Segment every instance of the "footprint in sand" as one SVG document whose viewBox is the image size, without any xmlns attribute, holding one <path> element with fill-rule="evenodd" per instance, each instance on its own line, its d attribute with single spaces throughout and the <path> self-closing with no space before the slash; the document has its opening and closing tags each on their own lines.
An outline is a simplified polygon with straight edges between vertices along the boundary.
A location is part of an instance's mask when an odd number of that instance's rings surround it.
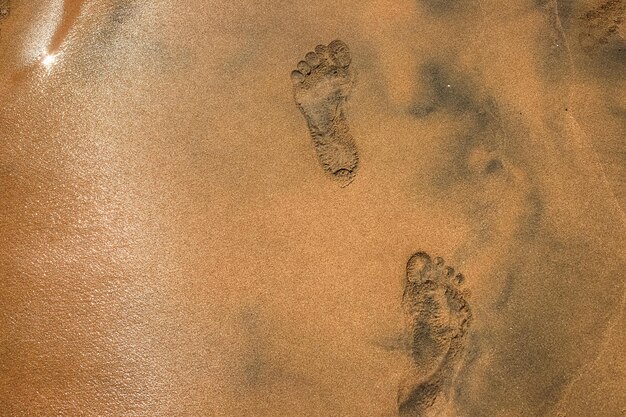
<svg viewBox="0 0 626 417">
<path fill-rule="evenodd" d="M 410 352 L 412 359 L 412 367 L 399 390 L 398 405 L 401 416 L 417 416 L 421 417 L 439 415 L 449 410 L 453 384 L 465 350 L 466 337 L 472 318 L 471 310 L 463 294 L 459 288 L 464 279 L 462 274 L 456 274 L 453 268 L 445 266 L 443 258 L 432 258 L 422 251 L 411 256 L 407 264 L 403 306 L 406 317 L 410 339 Z"/>
<path fill-rule="evenodd" d="M 9 5 L 9 0 L 0 0 L 0 19 L 1 19 L 9 15 L 9 10 L 10 12 Z"/>
<path fill-rule="evenodd" d="M 338 181 L 340 186 L 345 186 L 352 182 L 357 172 L 359 161 L 357 149 L 349 130 L 345 114 L 345 104 L 349 97 L 354 83 L 354 74 L 351 68 L 351 54 L 346 44 L 336 39 L 327 46 L 318 45 L 313 52 L 307 53 L 304 61 L 300 61 L 291 75 L 294 86 L 294 95 L 295 101 L 305 118 L 320 162 L 325 171 Z"/>
</svg>

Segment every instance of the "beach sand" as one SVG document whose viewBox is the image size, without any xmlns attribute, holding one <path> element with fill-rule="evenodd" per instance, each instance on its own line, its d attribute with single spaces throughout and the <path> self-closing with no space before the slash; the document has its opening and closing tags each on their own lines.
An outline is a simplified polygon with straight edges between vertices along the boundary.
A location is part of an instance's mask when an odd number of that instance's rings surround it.
<svg viewBox="0 0 626 417">
<path fill-rule="evenodd" d="M 624 272 L 626 265 L 626 26 L 623 0 L 483 1 L 406 0 L 317 1 L 0 0 L 0 285 L 0 416 L 579 416 L 618 417 L 626 414 Z"/>
</svg>

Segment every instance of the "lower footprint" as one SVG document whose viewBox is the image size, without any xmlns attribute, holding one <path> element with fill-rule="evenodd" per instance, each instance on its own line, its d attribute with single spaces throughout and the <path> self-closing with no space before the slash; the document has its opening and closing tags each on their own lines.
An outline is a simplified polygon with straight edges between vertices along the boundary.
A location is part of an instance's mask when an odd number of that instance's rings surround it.
<svg viewBox="0 0 626 417">
<path fill-rule="evenodd" d="M 320 162 L 325 171 L 338 181 L 341 186 L 346 186 L 354 179 L 359 163 L 357 148 L 349 131 L 345 113 L 345 104 L 349 97 L 354 83 L 354 75 L 351 67 L 351 54 L 346 44 L 336 39 L 327 46 L 318 45 L 313 52 L 306 53 L 305 60 L 300 61 L 291 75 L 294 86 L 294 95 L 295 101 L 305 118 Z"/>
<path fill-rule="evenodd" d="M 420 417 L 442 415 L 448 415 L 452 406 L 451 397 L 454 381 L 459 370 L 465 347 L 467 334 L 472 318 L 471 310 L 460 287 L 464 279 L 462 274 L 456 274 L 453 268 L 445 266 L 442 258 L 433 259 L 423 251 L 412 255 L 407 264 L 405 287 L 403 298 L 403 306 L 408 326 L 412 366 L 399 390 L 398 403 L 400 415 Z"/>
</svg>

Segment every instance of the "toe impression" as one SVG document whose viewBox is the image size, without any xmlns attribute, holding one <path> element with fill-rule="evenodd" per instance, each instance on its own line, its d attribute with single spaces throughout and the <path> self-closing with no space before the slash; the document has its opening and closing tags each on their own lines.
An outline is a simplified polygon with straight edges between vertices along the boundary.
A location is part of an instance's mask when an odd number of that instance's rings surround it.
<svg viewBox="0 0 626 417">
<path fill-rule="evenodd" d="M 343 41 L 339 40 L 335 40 L 330 43 L 328 48 L 336 64 L 341 67 L 344 68 L 350 65 L 352 59 L 351 54 L 347 45 Z"/>
<path fill-rule="evenodd" d="M 297 70 L 293 70 L 291 74 L 291 79 L 294 85 L 297 85 L 303 82 L 305 77 L 304 76 L 304 75 Z"/>
<path fill-rule="evenodd" d="M 314 52 L 309 52 L 305 55 L 305 59 L 308 64 L 313 68 L 319 66 L 321 61 L 318 55 Z"/>
<path fill-rule="evenodd" d="M 304 61 L 300 61 L 297 66 L 298 71 L 303 74 L 306 75 L 310 74 L 311 68 L 308 63 Z"/>
<path fill-rule="evenodd" d="M 427 253 L 423 252 L 417 252 L 411 256 L 407 263 L 406 274 L 407 280 L 410 282 L 422 282 L 426 280 L 428 274 L 432 268 L 432 261 L 430 257 Z"/>
</svg>

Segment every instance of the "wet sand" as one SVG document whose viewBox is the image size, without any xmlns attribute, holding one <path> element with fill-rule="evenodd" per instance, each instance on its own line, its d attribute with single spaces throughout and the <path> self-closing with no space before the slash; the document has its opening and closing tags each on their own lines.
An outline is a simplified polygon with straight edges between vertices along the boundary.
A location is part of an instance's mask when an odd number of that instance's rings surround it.
<svg viewBox="0 0 626 417">
<path fill-rule="evenodd" d="M 225 416 L 622 416 L 626 409 L 624 353 L 624 298 L 626 175 L 625 4 L 619 0 L 589 1 L 444 2 L 439 0 L 342 2 L 231 2 L 0 0 L 0 248 L 0 415 Z"/>
</svg>

